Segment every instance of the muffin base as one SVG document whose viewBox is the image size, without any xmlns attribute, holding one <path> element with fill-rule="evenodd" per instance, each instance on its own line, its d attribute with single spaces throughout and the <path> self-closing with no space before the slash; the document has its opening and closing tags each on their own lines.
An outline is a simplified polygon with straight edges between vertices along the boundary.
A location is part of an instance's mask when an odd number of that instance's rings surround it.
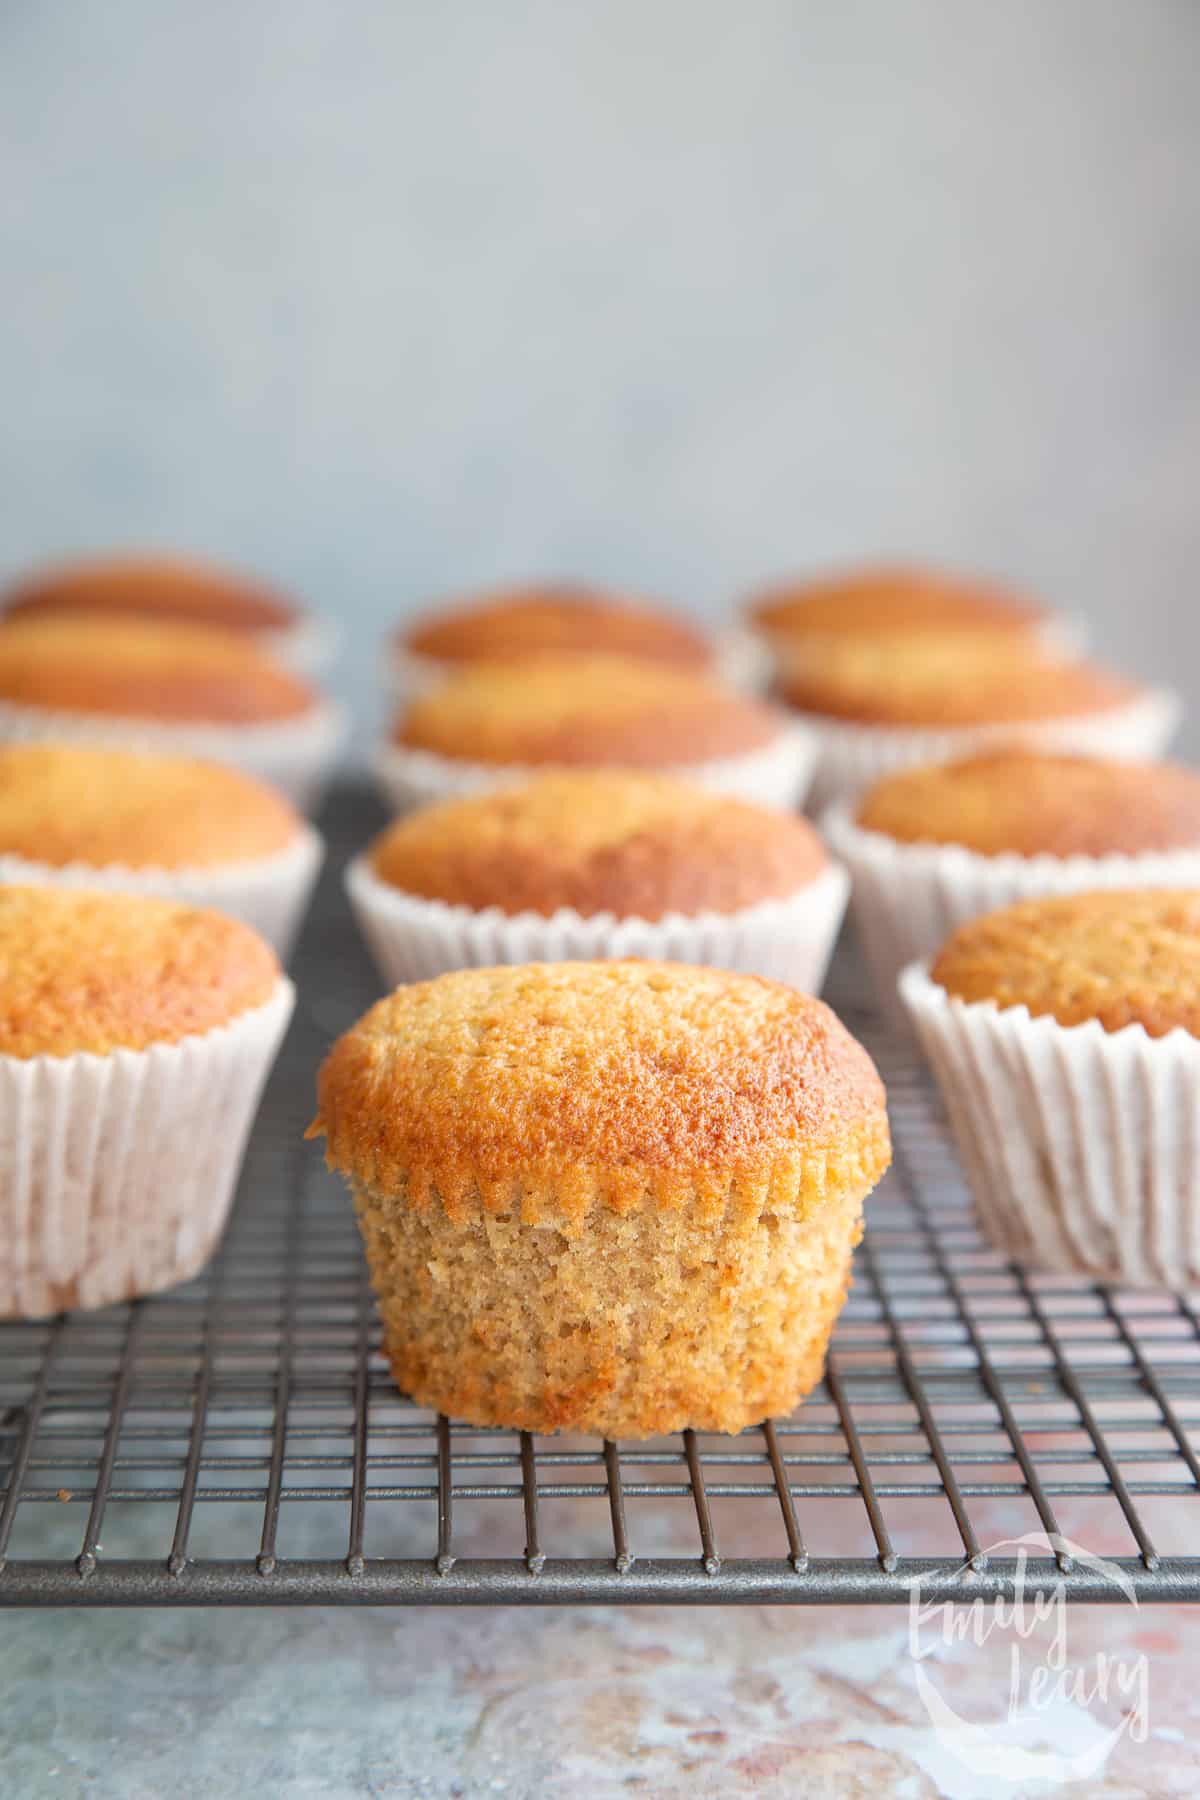
<svg viewBox="0 0 1200 1800">
<path fill-rule="evenodd" d="M 402 1195 L 385 1195 L 355 1186 L 355 1202 L 384 1328 L 384 1348 L 398 1386 L 420 1403 L 470 1423 L 541 1432 L 576 1430 L 614 1438 L 641 1438 L 688 1428 L 731 1433 L 793 1408 L 821 1377 L 828 1341 L 849 1286 L 852 1249 L 861 1235 L 862 1192 L 830 1194 L 802 1219 L 711 1203 L 711 1195 L 669 1213 L 649 1198 L 628 1212 L 593 1208 L 580 1231 L 561 1220 L 536 1226 L 473 1201 L 452 1222 L 437 1203 L 419 1212 Z"/>
<path fill-rule="evenodd" d="M 1032 1017 L 1024 1006 L 999 1008 L 992 1002 L 962 1002 L 934 983 L 923 965 L 913 965 L 901 976 L 900 993 L 935 1074 L 985 1233 L 996 1247 L 1019 1262 L 1114 1283 L 1182 1289 L 1200 1282 L 1200 1041 L 1181 1030 L 1152 1039 L 1139 1024 L 1107 1033 L 1097 1020 L 1068 1028 L 1049 1016 Z"/>
<path fill-rule="evenodd" d="M 895 989 L 899 974 L 909 963 L 932 955 L 959 924 L 1023 899 L 1106 888 L 1200 887 L 1200 847 L 1130 856 L 985 855 L 958 845 L 901 842 L 856 824 L 852 806 L 842 802 L 825 810 L 819 827 L 833 853 L 843 861 L 852 876 L 851 912 L 883 1003 L 902 1015 Z"/>
<path fill-rule="evenodd" d="M 1020 744 L 1119 758 L 1153 760 L 1163 754 L 1183 714 L 1179 696 L 1168 690 L 1149 690 L 1126 705 L 1071 717 L 941 729 L 860 725 L 798 710 L 792 714 L 817 742 L 817 764 L 809 795 L 809 810 L 818 812 L 838 799 L 853 797 L 881 778 L 902 768 L 951 760 L 999 744 Z"/>
<path fill-rule="evenodd" d="M 174 869 L 83 864 L 49 865 L 13 855 L 0 855 L 0 883 L 108 890 L 155 895 L 199 907 L 214 908 L 241 920 L 259 932 L 285 961 L 293 944 L 324 857 L 324 842 L 315 830 L 304 825 L 293 844 L 270 856 L 206 868 Z"/>
<path fill-rule="evenodd" d="M 26 1059 L 0 1056 L 0 1318 L 45 1316 L 68 1308 L 105 1306 L 175 1285 L 195 1274 L 211 1254 L 223 1230 L 261 1090 L 293 1010 L 295 990 L 282 978 L 268 1002 L 216 1030 L 145 1050 Z"/>
<path fill-rule="evenodd" d="M 607 960 L 636 957 L 730 969 L 764 976 L 811 993 L 819 992 L 845 910 L 850 881 L 843 869 L 832 863 L 795 895 L 763 902 L 734 913 L 670 914 L 656 921 L 603 913 L 587 916 L 565 907 L 548 917 L 531 912 L 509 915 L 494 907 L 477 910 L 405 893 L 378 879 L 364 855 L 348 866 L 344 883 L 360 930 L 387 985 L 429 979 L 452 969 L 563 960 Z"/>
<path fill-rule="evenodd" d="M 783 810 L 792 810 L 803 801 L 816 761 L 816 744 L 810 732 L 785 725 L 767 746 L 740 755 L 660 768 L 654 772 L 687 780 L 711 790 Z M 427 751 L 386 742 L 378 748 L 374 761 L 375 773 L 385 799 L 396 812 L 469 793 L 524 783 L 541 776 L 565 771 L 550 765 L 490 765 L 449 758 Z"/>
<path fill-rule="evenodd" d="M 277 787 L 300 811 L 317 811 L 346 735 L 346 720 L 341 708 L 325 700 L 300 719 L 236 726 L 202 722 L 178 722 L 112 717 L 60 711 L 0 702 L 0 742 L 58 741 L 128 747 L 194 757 L 237 767 Z"/>
</svg>

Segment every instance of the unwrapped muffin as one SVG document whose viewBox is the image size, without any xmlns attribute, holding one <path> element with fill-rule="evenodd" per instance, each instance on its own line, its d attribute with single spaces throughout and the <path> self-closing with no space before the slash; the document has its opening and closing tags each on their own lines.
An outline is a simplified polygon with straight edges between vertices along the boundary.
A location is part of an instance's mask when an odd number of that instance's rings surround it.
<svg viewBox="0 0 1200 1800">
<path fill-rule="evenodd" d="M 829 1336 L 846 1291 L 863 1201 L 890 1159 L 883 1088 L 867 1055 L 822 1003 L 757 978 L 649 962 L 543 964 L 460 972 L 393 993 L 338 1041 L 320 1072 L 317 1132 L 355 1196 L 395 1380 L 420 1403 L 474 1423 L 638 1437 L 686 1428 L 732 1431 L 790 1408 L 819 1381 Z"/>
<path fill-rule="evenodd" d="M 199 906 L 213 906 L 254 926 L 283 957 L 290 948 L 322 860 L 322 840 L 278 791 L 228 766 L 122 749 L 47 741 L 0 745 L 0 882 L 153 893 Z"/>
<path fill-rule="evenodd" d="M 53 739 L 125 745 L 230 763 L 273 783 L 304 809 L 316 806 L 344 733 L 340 712 L 300 677 L 282 668 L 237 634 L 188 625 L 67 615 L 18 619 L 0 626 L 0 741 Z"/>
<path fill-rule="evenodd" d="M 812 759 L 811 740 L 780 711 L 729 690 L 714 680 L 659 664 L 605 656 L 548 656 L 524 663 L 499 662 L 475 666 L 416 697 L 400 715 L 376 765 L 385 793 L 397 809 L 475 790 L 522 781 L 534 773 L 557 768 L 620 768 L 678 774 L 715 789 L 768 805 L 792 806 L 806 787 Z"/>
<path fill-rule="evenodd" d="M 100 1307 L 172 1285 L 196 1273 L 215 1247 L 227 1214 L 258 1097 L 293 1008 L 293 992 L 265 941 L 238 920 L 147 896 L 0 886 L 0 1317 L 39 1316 L 73 1307 Z"/>
<path fill-rule="evenodd" d="M 1124 757 L 1153 757 L 1163 753 L 1181 710 L 1176 696 L 1144 687 L 1090 664 L 1047 657 L 1018 640 L 963 634 L 951 637 L 850 639 L 812 665 L 783 675 L 777 693 L 816 739 L 819 759 L 811 797 L 816 807 L 855 794 L 894 770 L 944 760 L 1006 742 Z"/>
<path fill-rule="evenodd" d="M 328 660 L 333 648 L 329 627 L 259 581 L 199 560 L 149 553 L 97 556 L 39 570 L 19 581 L 0 597 L 0 611 L 9 619 L 72 615 L 95 618 L 139 618 L 150 622 L 204 626 L 244 634 L 275 660 L 304 674 L 318 669 Z"/>
<path fill-rule="evenodd" d="M 1026 901 L 963 924 L 937 954 L 929 971 L 915 963 L 901 977 L 900 991 L 938 1080 L 985 1230 L 996 1246 L 1020 1261 L 1115 1282 L 1186 1287 L 1200 1281 L 1200 1189 L 1195 1148 L 1200 1099 L 1200 892 L 1161 889 L 1073 894 Z"/>
<path fill-rule="evenodd" d="M 987 751 L 957 761 L 900 771 L 876 783 L 859 801 L 836 803 L 821 819 L 822 832 L 853 875 L 853 914 L 882 994 L 890 998 L 900 969 L 916 958 L 932 954 L 959 923 L 1026 897 L 1110 887 L 1200 886 L 1200 775 L 1181 767 L 1010 748 Z"/>
<path fill-rule="evenodd" d="M 625 772 L 576 771 L 428 806 L 394 823 L 347 870 L 347 889 L 361 928 L 389 986 L 463 967 L 522 962 L 639 956 L 743 970 L 818 991 L 844 911 L 848 882 L 843 870 L 831 862 L 814 830 L 801 819 L 671 779 Z"/>
</svg>

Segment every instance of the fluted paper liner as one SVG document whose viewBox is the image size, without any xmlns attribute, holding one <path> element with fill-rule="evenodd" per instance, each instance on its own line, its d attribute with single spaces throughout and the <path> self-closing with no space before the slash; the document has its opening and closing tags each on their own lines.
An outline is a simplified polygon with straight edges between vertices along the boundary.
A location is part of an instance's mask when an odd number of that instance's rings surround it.
<svg viewBox="0 0 1200 1800">
<path fill-rule="evenodd" d="M 903 768 L 955 759 L 998 744 L 1016 744 L 1124 759 L 1153 760 L 1163 754 L 1178 724 L 1182 709 L 1179 696 L 1169 690 L 1147 690 L 1125 705 L 1077 715 L 1038 720 L 942 729 L 859 725 L 797 710 L 792 715 L 814 736 L 818 746 L 817 765 L 810 792 L 810 811 L 819 812 L 838 799 L 854 797 L 883 777 Z"/>
<path fill-rule="evenodd" d="M 737 755 L 656 769 L 655 773 L 673 776 L 721 793 L 782 810 L 791 810 L 800 804 L 812 775 L 816 752 L 812 736 L 799 728 L 783 724 L 774 738 L 763 748 Z M 482 764 L 452 758 L 386 741 L 378 748 L 373 766 L 384 796 L 396 812 L 466 794 L 523 783 L 564 770 L 550 766 Z"/>
<path fill-rule="evenodd" d="M 214 908 L 245 922 L 266 938 L 283 962 L 291 950 L 324 856 L 324 842 L 314 828 L 303 826 L 292 844 L 269 856 L 209 867 L 174 869 L 74 863 L 58 866 L 0 853 L 0 883 L 108 890 L 154 895 L 199 907 Z"/>
<path fill-rule="evenodd" d="M 840 801 L 825 811 L 820 821 L 821 834 L 852 875 L 851 913 L 882 999 L 894 1003 L 897 976 L 908 963 L 932 955 L 961 923 L 1021 900 L 1098 889 L 1200 886 L 1200 845 L 1173 851 L 1103 857 L 1001 854 L 987 855 L 956 845 L 900 842 L 856 823 L 853 805 Z"/>
<path fill-rule="evenodd" d="M 1200 1282 L 1200 1041 L 1181 1029 L 1152 1039 L 1140 1024 L 1107 1033 L 1097 1020 L 1067 1028 L 1048 1016 L 1032 1017 L 1025 1006 L 1000 1008 L 993 1002 L 965 1002 L 949 995 L 916 963 L 901 976 L 900 991 L 942 1093 L 985 1233 L 996 1247 L 1024 1264 L 1125 1284 L 1180 1289 Z"/>
<path fill-rule="evenodd" d="M 225 725 L 200 721 L 162 721 L 78 713 L 0 701 L 0 742 L 58 741 L 126 747 L 192 757 L 234 766 L 275 786 L 301 811 L 316 811 L 347 732 L 343 711 L 332 702 L 322 701 L 299 718 L 257 724 Z"/>
<path fill-rule="evenodd" d="M 330 620 L 314 616 L 302 616 L 289 625 L 268 628 L 254 634 L 256 644 L 283 666 L 305 678 L 322 674 L 335 659 L 340 633 Z"/>
<path fill-rule="evenodd" d="M 346 888 L 359 926 L 387 986 L 427 979 L 454 969 L 532 962 L 644 958 L 702 965 L 761 975 L 814 994 L 819 992 L 845 910 L 849 881 L 843 869 L 832 863 L 795 895 L 756 904 L 734 913 L 669 914 L 657 921 L 600 913 L 589 917 L 564 907 L 548 917 L 529 912 L 509 916 L 496 907 L 478 910 L 407 894 L 378 879 L 362 855 L 346 869 Z"/>
<path fill-rule="evenodd" d="M 0 1059 L 0 1317 L 39 1317 L 69 1308 L 104 1306 L 171 1286 L 193 1276 L 209 1258 L 223 1230 L 261 1090 L 294 1007 L 293 985 L 283 978 L 267 1003 L 207 1033 L 137 1051 Z"/>
</svg>

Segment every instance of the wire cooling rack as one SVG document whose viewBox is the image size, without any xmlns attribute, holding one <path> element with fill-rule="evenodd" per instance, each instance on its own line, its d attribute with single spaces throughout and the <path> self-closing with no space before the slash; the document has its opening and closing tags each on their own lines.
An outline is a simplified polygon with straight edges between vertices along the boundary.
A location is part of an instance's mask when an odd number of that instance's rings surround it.
<svg viewBox="0 0 1200 1800">
<path fill-rule="evenodd" d="M 839 951 L 830 998 L 877 1055 L 889 1089 L 897 1162 L 868 1208 L 869 1226 L 822 1386 L 797 1413 L 731 1439 L 697 1434 L 626 1445 L 466 1428 L 416 1408 L 396 1392 L 377 1350 L 376 1324 L 351 1207 L 314 1146 L 301 1141 L 321 1052 L 378 991 L 340 892 L 341 864 L 379 822 L 367 795 L 343 790 L 326 811 L 331 855 L 297 958 L 299 1013 L 265 1099 L 224 1249 L 204 1276 L 167 1295 L 105 1311 L 0 1327 L 0 1600 L 8 1605 L 906 1601 L 914 1577 L 986 1597 L 1056 1588 L 1082 1600 L 1200 1598 L 1200 1463 L 1200 1316 L 1189 1298 L 1127 1293 L 1020 1272 L 982 1243 L 930 1088 L 912 1047 L 873 1015 L 852 946 Z"/>
</svg>

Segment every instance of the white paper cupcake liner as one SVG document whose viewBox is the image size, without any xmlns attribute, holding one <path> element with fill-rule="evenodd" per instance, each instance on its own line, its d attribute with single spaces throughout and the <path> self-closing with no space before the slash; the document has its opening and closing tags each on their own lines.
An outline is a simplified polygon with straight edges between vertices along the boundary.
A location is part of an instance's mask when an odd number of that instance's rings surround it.
<svg viewBox="0 0 1200 1800">
<path fill-rule="evenodd" d="M 324 857 L 324 842 L 314 828 L 303 826 L 294 843 L 274 855 L 210 868 L 173 869 L 77 863 L 55 866 L 12 855 L 0 855 L 0 883 L 108 890 L 156 895 L 192 905 L 216 909 L 241 920 L 259 932 L 285 961 L 293 944 Z"/>
<path fill-rule="evenodd" d="M 810 809 L 820 811 L 837 799 L 853 797 L 884 776 L 902 768 L 950 760 L 999 743 L 1035 745 L 1124 759 L 1153 760 L 1163 754 L 1178 724 L 1183 707 L 1178 695 L 1168 690 L 1148 690 L 1123 706 L 1069 717 L 947 729 L 915 729 L 859 725 L 799 711 L 792 715 L 817 739 L 818 761 L 810 792 Z"/>
<path fill-rule="evenodd" d="M 267 629 L 255 634 L 255 641 L 264 652 L 292 672 L 305 677 L 318 676 L 326 672 L 336 656 L 340 634 L 334 624 L 327 619 L 304 615 L 288 626 Z"/>
<path fill-rule="evenodd" d="M 833 852 L 848 868 L 852 879 L 851 914 L 882 999 L 891 1006 L 899 973 L 908 963 L 933 954 L 960 923 L 1021 900 L 1098 889 L 1132 889 L 1150 887 L 1200 887 L 1200 846 L 1166 852 L 1098 857 L 1006 854 L 984 855 L 961 846 L 899 842 L 855 823 L 852 804 L 837 802 L 822 815 L 819 830 Z"/>
<path fill-rule="evenodd" d="M 792 810 L 801 803 L 812 775 L 817 750 L 811 735 L 799 727 L 783 724 L 775 738 L 764 748 L 729 757 L 655 769 L 654 773 L 673 776 L 718 792 L 781 810 Z M 488 765 L 444 757 L 435 753 L 385 742 L 377 748 L 373 768 L 385 799 L 396 812 L 471 793 L 521 784 L 548 774 L 565 772 L 552 766 Z"/>
<path fill-rule="evenodd" d="M 1107 1033 L 1097 1020 L 1066 1028 L 1051 1017 L 1032 1017 L 1024 1006 L 1004 1008 L 950 997 L 918 963 L 903 972 L 899 990 L 936 1076 L 984 1230 L 995 1246 L 1020 1262 L 1117 1283 L 1183 1288 L 1200 1282 L 1200 1041 L 1180 1029 L 1155 1040 L 1138 1024 Z"/>
<path fill-rule="evenodd" d="M 509 916 L 496 907 L 478 910 L 406 894 L 375 877 L 365 856 L 359 856 L 346 870 L 346 889 L 361 932 L 388 987 L 426 979 L 455 969 L 535 962 L 643 958 L 709 966 L 764 976 L 814 994 L 819 992 L 845 911 L 850 882 L 843 869 L 833 863 L 800 892 L 731 913 L 669 914 L 657 922 L 605 913 L 587 916 L 565 907 L 548 917 L 529 912 Z"/>
<path fill-rule="evenodd" d="M 233 765 L 277 787 L 298 809 L 310 813 L 317 810 L 346 735 L 346 722 L 341 708 L 324 700 L 301 718 L 260 724 L 224 725 L 188 721 L 174 722 L 102 716 L 0 702 L 0 742 L 51 740 L 124 746 L 193 757 Z"/>
<path fill-rule="evenodd" d="M 38 1317 L 73 1307 L 99 1307 L 169 1287 L 194 1275 L 210 1256 L 223 1230 L 260 1093 L 293 1009 L 294 989 L 282 978 L 268 1002 L 211 1032 L 143 1050 L 27 1059 L 0 1056 L 0 1317 Z"/>
</svg>

